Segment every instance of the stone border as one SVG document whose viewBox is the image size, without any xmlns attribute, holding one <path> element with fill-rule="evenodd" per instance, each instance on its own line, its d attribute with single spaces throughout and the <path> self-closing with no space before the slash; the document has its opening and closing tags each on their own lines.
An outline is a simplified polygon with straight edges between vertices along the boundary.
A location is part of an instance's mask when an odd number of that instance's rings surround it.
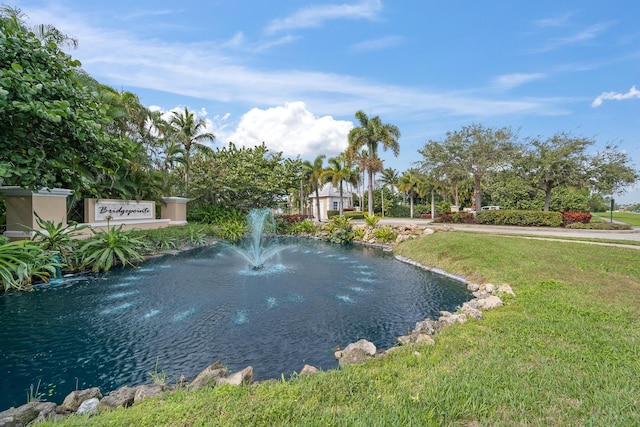
<svg viewBox="0 0 640 427">
<path fill-rule="evenodd" d="M 73 414 L 83 415 L 87 414 L 91 415 L 121 407 L 129 407 L 149 398 L 177 390 L 193 391 L 205 387 L 213 387 L 225 384 L 236 386 L 244 386 L 252 384 L 253 368 L 249 366 L 231 375 L 219 360 L 202 371 L 189 382 L 182 375 L 174 386 L 159 382 L 131 387 L 123 386 L 103 396 L 98 387 L 74 391 L 67 395 L 61 405 L 50 402 L 36 401 L 0 412 L 0 427 L 34 424 L 39 422 L 64 418 Z M 403 346 L 414 344 L 436 345 L 432 336 L 446 327 L 458 323 L 464 323 L 470 319 L 481 319 L 483 311 L 494 309 L 503 305 L 503 301 L 498 295 L 516 296 L 509 285 L 477 284 L 469 282 L 465 277 L 451 274 L 443 270 L 426 266 L 408 258 L 396 255 L 397 260 L 466 284 L 467 289 L 474 295 L 474 299 L 464 303 L 456 313 L 441 311 L 438 320 L 426 319 L 417 323 L 409 335 L 397 337 L 398 346 L 380 350 L 372 343 L 363 339 L 349 345 L 343 350 L 338 350 L 334 354 L 340 366 L 363 363 L 368 359 L 385 355 Z M 315 366 L 305 365 L 298 375 L 303 376 L 320 372 Z M 363 246 L 374 247 L 385 250 L 392 250 L 389 246 L 358 242 Z M 155 256 L 162 256 L 182 251 L 165 251 Z"/>
</svg>

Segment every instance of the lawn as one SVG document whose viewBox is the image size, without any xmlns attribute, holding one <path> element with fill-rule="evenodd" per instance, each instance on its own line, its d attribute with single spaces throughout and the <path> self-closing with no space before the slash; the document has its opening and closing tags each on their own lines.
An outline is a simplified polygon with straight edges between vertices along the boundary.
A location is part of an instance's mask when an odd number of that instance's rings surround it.
<svg viewBox="0 0 640 427">
<path fill-rule="evenodd" d="M 632 226 L 640 226 L 640 214 L 636 213 L 628 212 L 617 212 L 613 211 L 613 220 L 623 222 Z M 611 212 L 599 212 L 597 213 L 593 213 L 593 215 L 597 215 L 607 221 L 609 221 L 611 217 Z"/>
<path fill-rule="evenodd" d="M 76 417 L 64 421 L 59 425 L 224 425 L 290 425 L 373 426 L 384 425 L 449 426 L 578 425 L 627 426 L 640 424 L 640 250 L 596 246 L 569 242 L 543 241 L 458 232 L 436 234 L 400 244 L 396 252 L 426 264 L 469 277 L 478 282 L 510 283 L 516 293 L 516 298 L 505 299 L 505 307 L 485 313 L 484 318 L 448 328 L 435 336 L 436 346 L 419 345 L 405 348 L 367 363 L 286 381 L 270 381 L 243 388 L 226 386 L 187 393 L 182 391 L 144 402 L 132 408 L 106 413 L 91 419 Z"/>
</svg>

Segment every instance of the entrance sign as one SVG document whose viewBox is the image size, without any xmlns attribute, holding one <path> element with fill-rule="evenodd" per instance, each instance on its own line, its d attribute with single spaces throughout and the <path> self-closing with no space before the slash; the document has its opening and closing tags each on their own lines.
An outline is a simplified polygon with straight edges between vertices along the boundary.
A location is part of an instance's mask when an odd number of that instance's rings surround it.
<svg viewBox="0 0 640 427">
<path fill-rule="evenodd" d="M 106 199 L 85 199 L 85 222 L 89 223 L 110 221 L 119 222 L 150 220 L 155 220 L 156 214 L 156 207 L 155 202 L 146 200 L 145 201 Z"/>
<path fill-rule="evenodd" d="M 153 203 L 149 202 L 133 202 L 121 201 L 115 202 L 97 201 L 95 205 L 95 221 L 118 220 L 150 219 L 154 219 L 153 214 Z"/>
</svg>

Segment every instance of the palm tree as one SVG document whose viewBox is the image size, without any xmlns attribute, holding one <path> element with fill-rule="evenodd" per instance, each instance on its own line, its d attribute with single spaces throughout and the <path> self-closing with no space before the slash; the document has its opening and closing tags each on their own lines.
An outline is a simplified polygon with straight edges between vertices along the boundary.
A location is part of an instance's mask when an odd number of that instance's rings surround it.
<svg viewBox="0 0 640 427">
<path fill-rule="evenodd" d="M 408 195 L 410 199 L 410 217 L 413 218 L 414 214 L 414 198 L 417 194 L 417 188 L 419 184 L 419 180 L 415 172 L 415 171 L 410 170 L 403 173 L 398 182 L 398 190 Z"/>
<path fill-rule="evenodd" d="M 385 213 L 384 204 L 384 191 L 387 186 L 391 186 L 392 192 L 398 181 L 398 171 L 392 168 L 387 168 L 382 171 L 382 175 L 379 180 L 382 184 L 381 194 L 382 196 L 382 215 L 384 218 L 384 211 Z"/>
<path fill-rule="evenodd" d="M 352 129 L 348 136 L 349 145 L 348 150 L 353 158 L 359 149 L 367 147 L 368 159 L 366 166 L 368 173 L 368 211 L 369 215 L 373 215 L 373 181 L 375 172 L 374 168 L 381 170 L 381 161 L 378 157 L 377 152 L 380 143 L 384 150 L 391 149 L 396 157 L 399 155 L 399 145 L 397 140 L 400 136 L 400 132 L 397 126 L 390 124 L 384 124 L 378 116 L 370 118 L 360 109 L 355 115 L 361 125 Z"/>
<path fill-rule="evenodd" d="M 343 202 L 343 183 L 346 182 L 355 185 L 358 181 L 358 174 L 352 161 L 348 159 L 346 155 L 343 152 L 340 156 L 334 157 L 328 159 L 329 165 L 320 176 L 322 182 L 331 182 L 334 187 L 338 186 L 339 188 L 340 199 L 339 206 L 339 215 L 342 216 L 344 211 Z"/>
<path fill-rule="evenodd" d="M 315 158 L 313 163 L 307 160 L 303 161 L 302 165 L 303 173 L 310 185 L 311 191 L 315 191 L 316 196 L 317 214 L 317 220 L 321 222 L 321 216 L 319 194 L 319 189 L 321 181 L 321 177 L 324 170 L 323 162 L 324 162 L 325 155 L 320 155 Z"/>
<path fill-rule="evenodd" d="M 205 132 L 207 124 L 203 118 L 198 118 L 185 106 L 184 111 L 180 112 L 174 111 L 170 118 L 169 123 L 173 131 L 170 135 L 182 144 L 184 152 L 185 176 L 185 181 L 187 194 L 189 190 L 190 153 L 192 149 L 208 149 L 210 148 L 203 144 L 206 141 L 214 141 L 215 135 L 211 132 Z"/>
</svg>

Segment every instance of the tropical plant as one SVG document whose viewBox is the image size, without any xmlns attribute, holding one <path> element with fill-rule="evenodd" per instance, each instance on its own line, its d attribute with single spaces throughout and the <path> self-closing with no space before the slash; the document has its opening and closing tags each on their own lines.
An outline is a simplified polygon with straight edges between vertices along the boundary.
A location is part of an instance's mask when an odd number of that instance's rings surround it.
<svg viewBox="0 0 640 427">
<path fill-rule="evenodd" d="M 233 242 L 238 240 L 242 238 L 249 230 L 246 220 L 227 220 L 216 224 L 216 231 L 218 236 L 223 239 L 229 241 Z"/>
<path fill-rule="evenodd" d="M 317 221 L 322 221 L 321 217 L 319 193 L 319 189 L 321 185 L 321 178 L 324 171 L 323 162 L 326 155 L 318 155 L 313 162 L 313 163 L 307 160 L 302 162 L 302 171 L 304 176 L 310 184 L 312 191 L 314 191 L 316 196 L 317 216 Z"/>
<path fill-rule="evenodd" d="M 410 202 L 410 218 L 414 218 L 414 199 L 417 194 L 417 190 L 419 179 L 415 170 L 410 170 L 403 173 L 399 180 L 398 185 L 398 189 L 402 192 L 408 195 Z"/>
<path fill-rule="evenodd" d="M 353 240 L 351 218 L 343 216 L 335 216 L 330 218 L 328 223 L 323 226 L 323 230 L 328 233 L 328 240 L 337 244 L 350 244 Z"/>
<path fill-rule="evenodd" d="M 375 238 L 383 241 L 384 242 L 388 242 L 392 241 L 396 239 L 396 235 L 391 227 L 387 225 L 388 226 L 384 226 L 374 229 L 373 234 Z"/>
<path fill-rule="evenodd" d="M 169 121 L 172 132 L 166 137 L 175 139 L 181 144 L 184 151 L 185 177 L 185 183 L 188 194 L 189 188 L 189 176 L 191 161 L 190 156 L 192 149 L 210 149 L 203 143 L 215 140 L 215 135 L 211 132 L 206 132 L 207 122 L 203 118 L 199 118 L 186 107 L 180 112 L 174 110 Z"/>
<path fill-rule="evenodd" d="M 33 241 L 39 243 L 43 249 L 59 253 L 62 262 L 66 265 L 68 256 L 72 253 L 75 245 L 75 238 L 85 229 L 89 227 L 87 224 L 80 225 L 70 224 L 64 226 L 62 222 L 56 224 L 52 221 L 42 219 L 37 212 L 33 212 L 36 217 L 36 222 L 39 228 L 33 228 L 27 227 L 28 230 L 33 233 Z"/>
<path fill-rule="evenodd" d="M 366 224 L 370 227 L 375 227 L 378 223 L 382 219 L 374 214 L 373 214 L 364 213 L 364 220 Z"/>
<path fill-rule="evenodd" d="M 370 118 L 360 109 L 355 115 L 359 122 L 360 126 L 352 129 L 348 136 L 349 146 L 348 151 L 353 158 L 361 148 L 366 147 L 368 155 L 366 167 L 368 171 L 368 193 L 369 197 L 368 208 L 369 215 L 373 213 L 373 186 L 374 164 L 379 171 L 381 162 L 378 157 L 377 152 L 379 144 L 382 144 L 384 150 L 391 149 L 396 158 L 399 153 L 399 148 L 398 139 L 401 134 L 397 126 L 390 124 L 384 124 L 378 116 Z"/>
<path fill-rule="evenodd" d="M 141 253 L 145 248 L 144 242 L 141 238 L 133 237 L 129 232 L 122 230 L 123 224 L 117 227 L 110 227 L 106 230 L 101 230 L 97 231 L 92 229 L 93 236 L 87 239 L 85 243 L 78 249 L 80 256 L 82 265 L 85 267 L 90 266 L 92 271 L 108 271 L 114 265 L 121 264 L 123 267 L 127 265 L 134 266 L 136 262 L 142 261 L 144 258 Z"/>
<path fill-rule="evenodd" d="M 0 280 L 5 291 L 10 289 L 25 290 L 29 288 L 33 282 L 33 278 L 37 278 L 41 280 L 46 281 L 55 274 L 56 268 L 59 265 L 52 253 L 43 249 L 39 244 L 29 240 L 16 241 L 0 244 Z"/>
<path fill-rule="evenodd" d="M 288 232 L 292 234 L 310 234 L 316 232 L 316 227 L 313 222 L 313 221 L 309 219 L 305 219 L 305 220 L 297 222 L 293 224 L 289 227 Z"/>
<path fill-rule="evenodd" d="M 331 182 L 333 186 L 339 188 L 339 195 L 340 199 L 339 204 L 339 215 L 342 216 L 344 211 L 343 184 L 345 182 L 354 185 L 356 185 L 358 181 L 358 174 L 352 162 L 344 153 L 336 157 L 328 158 L 328 167 L 321 173 L 320 180 L 323 182 Z"/>
</svg>

